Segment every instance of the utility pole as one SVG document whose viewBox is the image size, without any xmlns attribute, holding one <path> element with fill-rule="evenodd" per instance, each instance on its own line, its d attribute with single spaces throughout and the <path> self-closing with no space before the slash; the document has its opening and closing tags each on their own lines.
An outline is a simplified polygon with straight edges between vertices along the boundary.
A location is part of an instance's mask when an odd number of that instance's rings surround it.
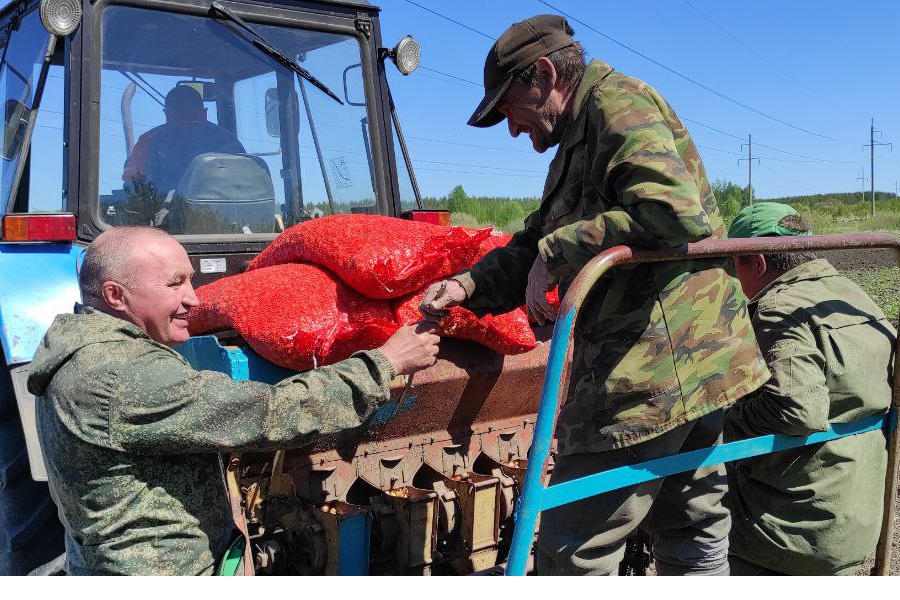
<svg viewBox="0 0 900 600">
<path fill-rule="evenodd" d="M 861 199 L 864 203 L 865 199 L 865 182 L 867 178 L 865 176 L 865 171 L 864 167 L 860 167 L 860 176 L 855 179 L 861 182 Z"/>
<path fill-rule="evenodd" d="M 870 133 L 870 143 L 868 144 L 870 151 L 870 172 L 871 194 L 871 211 L 870 215 L 874 220 L 875 208 L 875 181 L 874 156 L 875 146 L 890 146 L 892 151 L 892 143 L 883 141 L 875 142 L 875 136 L 876 130 L 874 127 L 874 116 L 871 120 Z M 878 133 L 881 134 L 880 130 Z"/>
<path fill-rule="evenodd" d="M 754 204 L 752 182 L 752 164 L 754 160 L 759 160 L 758 158 L 754 159 L 752 155 L 752 134 L 748 134 L 748 144 L 741 144 L 742 150 L 745 145 L 748 149 L 748 158 L 738 160 L 738 165 L 741 162 L 746 160 L 748 163 L 748 191 L 749 203 L 750 205 Z"/>
</svg>

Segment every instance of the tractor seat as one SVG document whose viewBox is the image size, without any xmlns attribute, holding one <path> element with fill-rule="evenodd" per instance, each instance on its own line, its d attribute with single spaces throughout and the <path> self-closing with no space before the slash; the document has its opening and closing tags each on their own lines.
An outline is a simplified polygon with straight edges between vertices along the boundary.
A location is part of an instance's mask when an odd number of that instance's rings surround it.
<svg viewBox="0 0 900 600">
<path fill-rule="evenodd" d="M 247 154 L 205 153 L 196 157 L 191 161 L 174 190 L 171 231 L 187 234 L 228 234 L 273 233 L 278 230 L 275 216 L 277 211 L 273 183 L 267 164 L 259 157 Z"/>
</svg>

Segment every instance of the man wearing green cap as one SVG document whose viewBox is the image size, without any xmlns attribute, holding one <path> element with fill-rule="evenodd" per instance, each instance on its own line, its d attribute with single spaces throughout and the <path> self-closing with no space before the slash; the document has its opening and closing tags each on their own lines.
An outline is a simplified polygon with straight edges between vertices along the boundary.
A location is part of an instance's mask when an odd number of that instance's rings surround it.
<svg viewBox="0 0 900 600">
<path fill-rule="evenodd" d="M 421 305 L 422 313 L 439 318 L 448 307 L 461 303 L 477 314 L 504 313 L 524 303 L 538 324 L 555 318 L 544 293 L 558 283 L 563 295 L 580 270 L 598 253 L 620 244 L 659 250 L 725 234 L 698 150 L 677 115 L 655 89 L 596 60 L 586 65 L 583 51 L 563 16 L 539 15 L 511 25 L 489 51 L 484 68 L 485 95 L 468 124 L 486 128 L 507 119 L 510 135 L 528 134 L 537 153 L 558 145 L 544 188 L 541 204 L 507 246 L 494 250 L 468 270 L 430 288 Z M 586 299 L 576 329 L 568 398 L 558 417 L 558 455 L 551 480 L 554 484 L 639 461 L 719 443 L 724 408 L 759 387 L 770 377 L 755 343 L 743 294 L 721 259 L 617 268 Z M 652 535 L 658 574 L 727 574 L 729 514 L 722 501 L 726 486 L 725 468 L 717 465 L 604 494 L 542 513 L 536 556 L 538 574 L 608 574 L 616 571 L 625 551 L 625 539 L 641 525 Z"/>
<path fill-rule="evenodd" d="M 885 412 L 890 403 L 892 352 L 896 333 L 884 315 L 864 291 L 836 271 L 832 265 L 810 253 L 742 256 L 735 259 L 736 271 L 750 302 L 753 327 L 773 378 L 755 394 L 743 398 L 726 412 L 726 441 L 775 433 L 802 436 L 825 430 L 831 423 L 845 423 Z M 731 561 L 732 575 L 771 574 L 815 575 L 856 573 L 876 544 L 880 528 L 887 452 L 883 432 L 875 431 L 729 464 L 729 504 L 732 511 Z M 810 235 L 810 228 L 794 209 L 782 203 L 764 202 L 743 208 L 730 227 L 729 238 L 744 238 L 773 236 Z"/>
</svg>

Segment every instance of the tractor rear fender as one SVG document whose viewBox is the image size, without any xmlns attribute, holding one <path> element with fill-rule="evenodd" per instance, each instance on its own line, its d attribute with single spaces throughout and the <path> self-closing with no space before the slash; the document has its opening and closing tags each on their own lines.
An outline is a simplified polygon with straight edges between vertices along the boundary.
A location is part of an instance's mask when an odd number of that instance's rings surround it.
<svg viewBox="0 0 900 600">
<path fill-rule="evenodd" d="M 0 243 L 0 315 L 0 337 L 5 365 L 0 365 L 8 369 L 12 385 L 12 394 L 0 394 L 0 414 L 6 414 L 16 403 L 27 448 L 32 477 L 39 481 L 46 481 L 46 475 L 36 433 L 34 414 L 34 397 L 28 393 L 25 385 L 29 365 L 43 336 L 57 314 L 72 312 L 75 303 L 80 300 L 76 269 L 82 250 L 80 246 L 68 244 L 26 243 Z"/>
</svg>

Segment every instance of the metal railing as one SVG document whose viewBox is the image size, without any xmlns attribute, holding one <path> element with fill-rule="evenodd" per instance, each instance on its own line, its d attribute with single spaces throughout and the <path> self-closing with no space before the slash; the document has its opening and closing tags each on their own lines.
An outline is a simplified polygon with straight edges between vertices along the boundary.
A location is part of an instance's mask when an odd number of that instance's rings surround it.
<svg viewBox="0 0 900 600">
<path fill-rule="evenodd" d="M 873 574 L 889 576 L 898 473 L 898 448 L 897 417 L 900 406 L 900 369 L 894 369 L 891 408 L 887 414 L 869 417 L 850 423 L 833 425 L 826 431 L 802 437 L 777 434 L 763 436 L 655 459 L 598 473 L 551 486 L 544 484 L 559 409 L 566 396 L 570 369 L 574 326 L 583 302 L 596 283 L 614 267 L 628 264 L 823 250 L 872 249 L 892 249 L 896 260 L 900 265 L 900 238 L 885 234 L 864 233 L 797 237 L 777 237 L 742 239 L 711 239 L 665 252 L 640 252 L 626 246 L 614 247 L 596 256 L 580 271 L 561 303 L 551 342 L 550 354 L 523 486 L 515 511 L 515 526 L 505 575 L 524 575 L 533 540 L 537 518 L 540 512 L 606 492 L 698 468 L 809 445 L 883 428 L 888 436 L 888 458 L 884 492 L 884 512 Z M 898 335 L 895 356 L 900 348 Z"/>
</svg>

